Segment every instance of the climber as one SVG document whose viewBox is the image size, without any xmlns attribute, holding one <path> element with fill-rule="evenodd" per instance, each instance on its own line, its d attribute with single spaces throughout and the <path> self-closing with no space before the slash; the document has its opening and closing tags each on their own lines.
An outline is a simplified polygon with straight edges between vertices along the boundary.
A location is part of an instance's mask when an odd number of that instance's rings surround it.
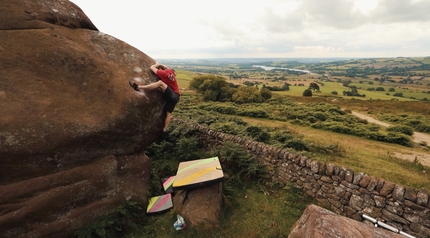
<svg viewBox="0 0 430 238">
<path fill-rule="evenodd" d="M 179 89 L 176 78 L 176 74 L 174 70 L 165 66 L 157 63 L 150 66 L 151 71 L 155 73 L 160 79 L 156 82 L 145 85 L 138 85 L 130 79 L 130 86 L 134 88 L 134 90 L 138 91 L 143 90 L 151 90 L 158 89 L 162 91 L 164 96 L 165 96 L 167 101 L 165 109 L 166 111 L 166 116 L 163 131 L 164 132 L 166 131 L 170 123 L 171 115 L 175 107 L 179 100 L 180 96 Z"/>
</svg>

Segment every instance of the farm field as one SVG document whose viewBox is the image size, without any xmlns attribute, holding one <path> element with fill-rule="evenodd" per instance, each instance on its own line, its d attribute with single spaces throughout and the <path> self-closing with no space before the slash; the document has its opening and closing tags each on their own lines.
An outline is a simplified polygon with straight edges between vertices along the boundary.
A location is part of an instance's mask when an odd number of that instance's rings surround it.
<svg viewBox="0 0 430 238">
<path fill-rule="evenodd" d="M 187 71 L 191 74 L 212 74 L 224 76 L 228 82 L 237 85 L 243 85 L 247 82 L 255 84 L 259 87 L 268 86 L 282 87 L 286 82 L 290 86 L 288 91 L 276 92 L 282 95 L 301 96 L 310 83 L 317 83 L 320 87 L 320 92 L 316 91 L 313 96 L 344 96 L 344 92 L 350 91 L 354 86 L 360 96 L 348 96 L 353 99 L 374 100 L 423 101 L 430 101 L 430 57 L 422 58 L 401 58 L 359 59 L 326 62 L 304 63 L 279 59 L 270 61 L 266 60 L 261 62 L 241 60 L 237 62 L 233 61 L 193 61 L 189 62 L 165 61 L 178 69 Z M 252 67 L 256 65 L 262 65 L 275 68 L 271 70 L 266 70 L 259 67 Z M 290 69 L 308 70 L 309 74 L 288 70 Z M 191 76 L 177 75 L 186 81 Z"/>
</svg>

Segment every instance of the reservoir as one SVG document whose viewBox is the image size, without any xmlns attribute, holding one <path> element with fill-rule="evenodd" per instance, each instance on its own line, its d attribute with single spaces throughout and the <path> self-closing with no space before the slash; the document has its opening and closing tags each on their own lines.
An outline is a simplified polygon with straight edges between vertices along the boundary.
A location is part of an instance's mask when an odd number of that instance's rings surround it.
<svg viewBox="0 0 430 238">
<path fill-rule="evenodd" d="M 289 68 L 275 67 L 268 66 L 258 65 L 254 65 L 251 67 L 259 67 L 267 71 L 275 69 L 281 69 L 293 71 L 303 72 L 304 73 L 311 74 L 311 72 L 306 70 L 294 69 Z"/>
</svg>

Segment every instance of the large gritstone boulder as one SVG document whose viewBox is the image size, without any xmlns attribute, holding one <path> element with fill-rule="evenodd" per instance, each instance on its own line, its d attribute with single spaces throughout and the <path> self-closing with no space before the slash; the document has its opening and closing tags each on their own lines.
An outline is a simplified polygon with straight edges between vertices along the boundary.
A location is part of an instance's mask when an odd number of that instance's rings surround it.
<svg viewBox="0 0 430 238">
<path fill-rule="evenodd" d="M 145 208 L 148 199 L 147 192 L 150 169 L 149 159 L 142 152 L 145 147 L 155 141 L 162 131 L 165 115 L 164 109 L 165 103 L 161 92 L 136 92 L 129 85 L 129 79 L 145 84 L 156 81 L 156 76 L 148 69 L 155 61 L 150 57 L 122 41 L 98 31 L 81 9 L 67 0 L 0 0 L 0 205 L 0 233 L 2 237 L 70 237 L 74 231 L 86 226 L 96 219 L 128 201 L 141 202 Z"/>
</svg>

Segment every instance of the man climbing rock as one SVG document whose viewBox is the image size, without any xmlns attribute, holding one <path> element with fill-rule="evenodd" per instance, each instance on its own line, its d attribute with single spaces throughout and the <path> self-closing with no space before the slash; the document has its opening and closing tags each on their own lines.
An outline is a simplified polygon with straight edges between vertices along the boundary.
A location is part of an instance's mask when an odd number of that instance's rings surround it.
<svg viewBox="0 0 430 238">
<path fill-rule="evenodd" d="M 165 96 L 167 101 L 165 109 L 166 111 L 166 116 L 163 131 L 164 132 L 166 131 L 170 123 L 171 115 L 175 107 L 179 100 L 180 96 L 179 89 L 176 78 L 176 74 L 174 70 L 165 66 L 157 63 L 150 66 L 151 71 L 152 71 L 161 79 L 156 82 L 146 85 L 138 85 L 132 81 L 129 82 L 131 87 L 133 87 L 135 91 L 140 91 L 140 89 L 145 90 L 151 90 L 158 89 L 162 91 L 164 96 Z"/>
</svg>

